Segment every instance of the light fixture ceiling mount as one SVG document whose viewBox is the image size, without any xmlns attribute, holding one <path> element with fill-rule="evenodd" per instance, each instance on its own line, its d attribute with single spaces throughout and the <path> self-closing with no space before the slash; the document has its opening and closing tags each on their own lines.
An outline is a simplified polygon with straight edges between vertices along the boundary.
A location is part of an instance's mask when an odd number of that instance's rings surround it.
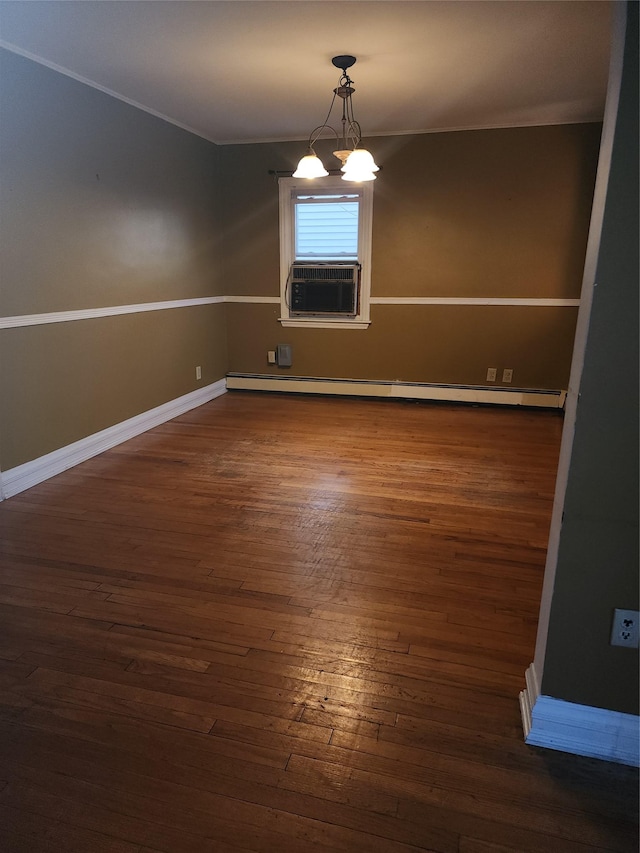
<svg viewBox="0 0 640 853">
<path fill-rule="evenodd" d="M 334 66 L 339 69 L 345 74 L 348 69 L 353 66 L 357 62 L 356 57 L 349 55 L 339 55 L 334 57 L 333 57 L 331 61 Z"/>
<path fill-rule="evenodd" d="M 338 147 L 333 153 L 341 162 L 342 179 L 346 181 L 360 182 L 374 180 L 379 169 L 370 153 L 366 149 L 360 148 L 362 134 L 360 126 L 354 117 L 352 97 L 355 91 L 352 81 L 347 71 L 356 63 L 356 57 L 349 55 L 340 55 L 332 58 L 332 64 L 342 71 L 337 87 L 333 91 L 333 97 L 325 121 L 311 132 L 308 144 L 308 152 L 300 161 L 293 176 L 312 179 L 325 176 L 329 174 L 316 154 L 313 146 L 323 131 L 327 130 L 334 134 L 338 142 Z M 341 133 L 340 135 L 328 122 L 337 97 L 342 100 Z"/>
</svg>

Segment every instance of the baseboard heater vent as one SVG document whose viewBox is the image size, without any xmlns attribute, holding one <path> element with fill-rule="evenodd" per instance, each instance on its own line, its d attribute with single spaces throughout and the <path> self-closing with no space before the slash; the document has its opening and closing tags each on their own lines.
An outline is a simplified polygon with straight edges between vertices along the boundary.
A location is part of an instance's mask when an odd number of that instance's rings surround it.
<svg viewBox="0 0 640 853">
<path fill-rule="evenodd" d="M 566 390 L 507 389 L 478 386 L 444 385 L 420 383 L 284 376 L 255 374 L 229 373 L 227 377 L 227 390 L 255 390 L 291 393 L 300 393 L 424 400 L 505 405 L 516 405 L 556 409 L 564 408 Z"/>
</svg>

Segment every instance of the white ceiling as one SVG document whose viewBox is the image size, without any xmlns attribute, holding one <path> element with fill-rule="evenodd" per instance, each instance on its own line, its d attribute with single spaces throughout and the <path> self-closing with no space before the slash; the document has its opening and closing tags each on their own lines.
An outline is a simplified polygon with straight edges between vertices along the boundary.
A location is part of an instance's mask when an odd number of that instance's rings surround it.
<svg viewBox="0 0 640 853">
<path fill-rule="evenodd" d="M 218 2 L 180 0 L 115 2 L 100 0 L 21 2 L 2 0 L 0 7 L 0 44 L 105 90 L 217 143 L 303 139 L 323 121 L 340 72 L 329 62 L 335 54 L 354 54 L 358 61 L 350 72 L 355 84 L 354 108 L 365 135 L 593 121 L 602 120 L 607 83 L 612 3 L 580 0 L 501 0 L 432 0 L 411 2 L 378 0 L 282 0 L 229 0 Z"/>
</svg>

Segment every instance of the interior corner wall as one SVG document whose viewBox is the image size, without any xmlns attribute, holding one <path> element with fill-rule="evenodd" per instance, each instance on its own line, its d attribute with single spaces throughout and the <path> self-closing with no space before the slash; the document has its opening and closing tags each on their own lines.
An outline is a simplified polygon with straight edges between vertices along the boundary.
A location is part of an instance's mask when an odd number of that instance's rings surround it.
<svg viewBox="0 0 640 853">
<path fill-rule="evenodd" d="M 0 178 L 2 281 L 0 309 L 0 468 L 8 470 L 223 378 L 227 370 L 224 306 L 211 297 L 222 296 L 219 230 L 218 153 L 217 146 L 75 80 L 8 51 L 0 49 Z M 105 309 L 137 305 L 135 312 L 103 317 Z M 202 379 L 196 382 L 195 365 L 202 367 Z"/>
<path fill-rule="evenodd" d="M 611 646 L 610 641 L 613 608 L 639 609 L 638 544 L 638 413 L 639 409 L 638 340 L 639 221 L 638 212 L 638 3 L 628 3 L 624 63 L 596 274 L 563 513 L 545 653 L 541 689 L 544 695 L 583 705 L 638 715 L 638 650 Z"/>
<path fill-rule="evenodd" d="M 263 299 L 279 297 L 278 186 L 270 170 L 293 170 L 304 146 L 296 143 L 221 146 L 220 159 L 225 212 L 224 235 L 224 278 L 228 294 L 246 298 L 227 307 L 230 372 L 471 385 L 486 385 L 487 367 L 513 369 L 513 388 L 562 389 L 567 387 L 578 307 L 560 303 L 579 299 L 601 129 L 600 124 L 591 124 L 380 137 L 365 141 L 382 167 L 374 188 L 372 298 L 384 297 L 385 303 L 371 305 L 372 322 L 368 330 L 281 328 L 278 304 Z M 293 366 L 287 370 L 267 365 L 267 352 L 281 342 L 293 345 Z M 401 304 L 405 297 L 447 298 L 451 304 Z M 523 300 L 515 306 L 473 305 L 478 298 Z M 318 144 L 318 154 L 331 163 L 330 144 Z M 547 307 L 539 302 L 546 299 L 560 301 Z"/>
</svg>

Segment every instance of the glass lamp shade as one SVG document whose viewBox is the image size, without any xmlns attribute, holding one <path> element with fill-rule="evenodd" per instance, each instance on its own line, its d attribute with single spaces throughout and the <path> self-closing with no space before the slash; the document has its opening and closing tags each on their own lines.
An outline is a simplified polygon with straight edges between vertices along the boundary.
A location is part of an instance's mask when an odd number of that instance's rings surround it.
<svg viewBox="0 0 640 853">
<path fill-rule="evenodd" d="M 310 153 L 302 158 L 299 162 L 296 170 L 292 176 L 296 178 L 304 178 L 311 179 L 326 176 L 330 173 L 324 167 L 320 159 L 314 153 Z"/>
<path fill-rule="evenodd" d="M 341 179 L 345 181 L 356 182 L 363 182 L 375 180 L 377 176 L 373 172 L 365 170 L 359 171 L 352 170 L 342 175 Z"/>
<path fill-rule="evenodd" d="M 354 149 L 347 159 L 341 170 L 346 174 L 355 173 L 370 173 L 378 171 L 379 169 L 370 152 L 365 149 Z"/>
<path fill-rule="evenodd" d="M 344 166 L 353 149 L 345 149 L 341 150 L 332 151 L 334 156 L 341 161 L 341 168 Z"/>
</svg>

